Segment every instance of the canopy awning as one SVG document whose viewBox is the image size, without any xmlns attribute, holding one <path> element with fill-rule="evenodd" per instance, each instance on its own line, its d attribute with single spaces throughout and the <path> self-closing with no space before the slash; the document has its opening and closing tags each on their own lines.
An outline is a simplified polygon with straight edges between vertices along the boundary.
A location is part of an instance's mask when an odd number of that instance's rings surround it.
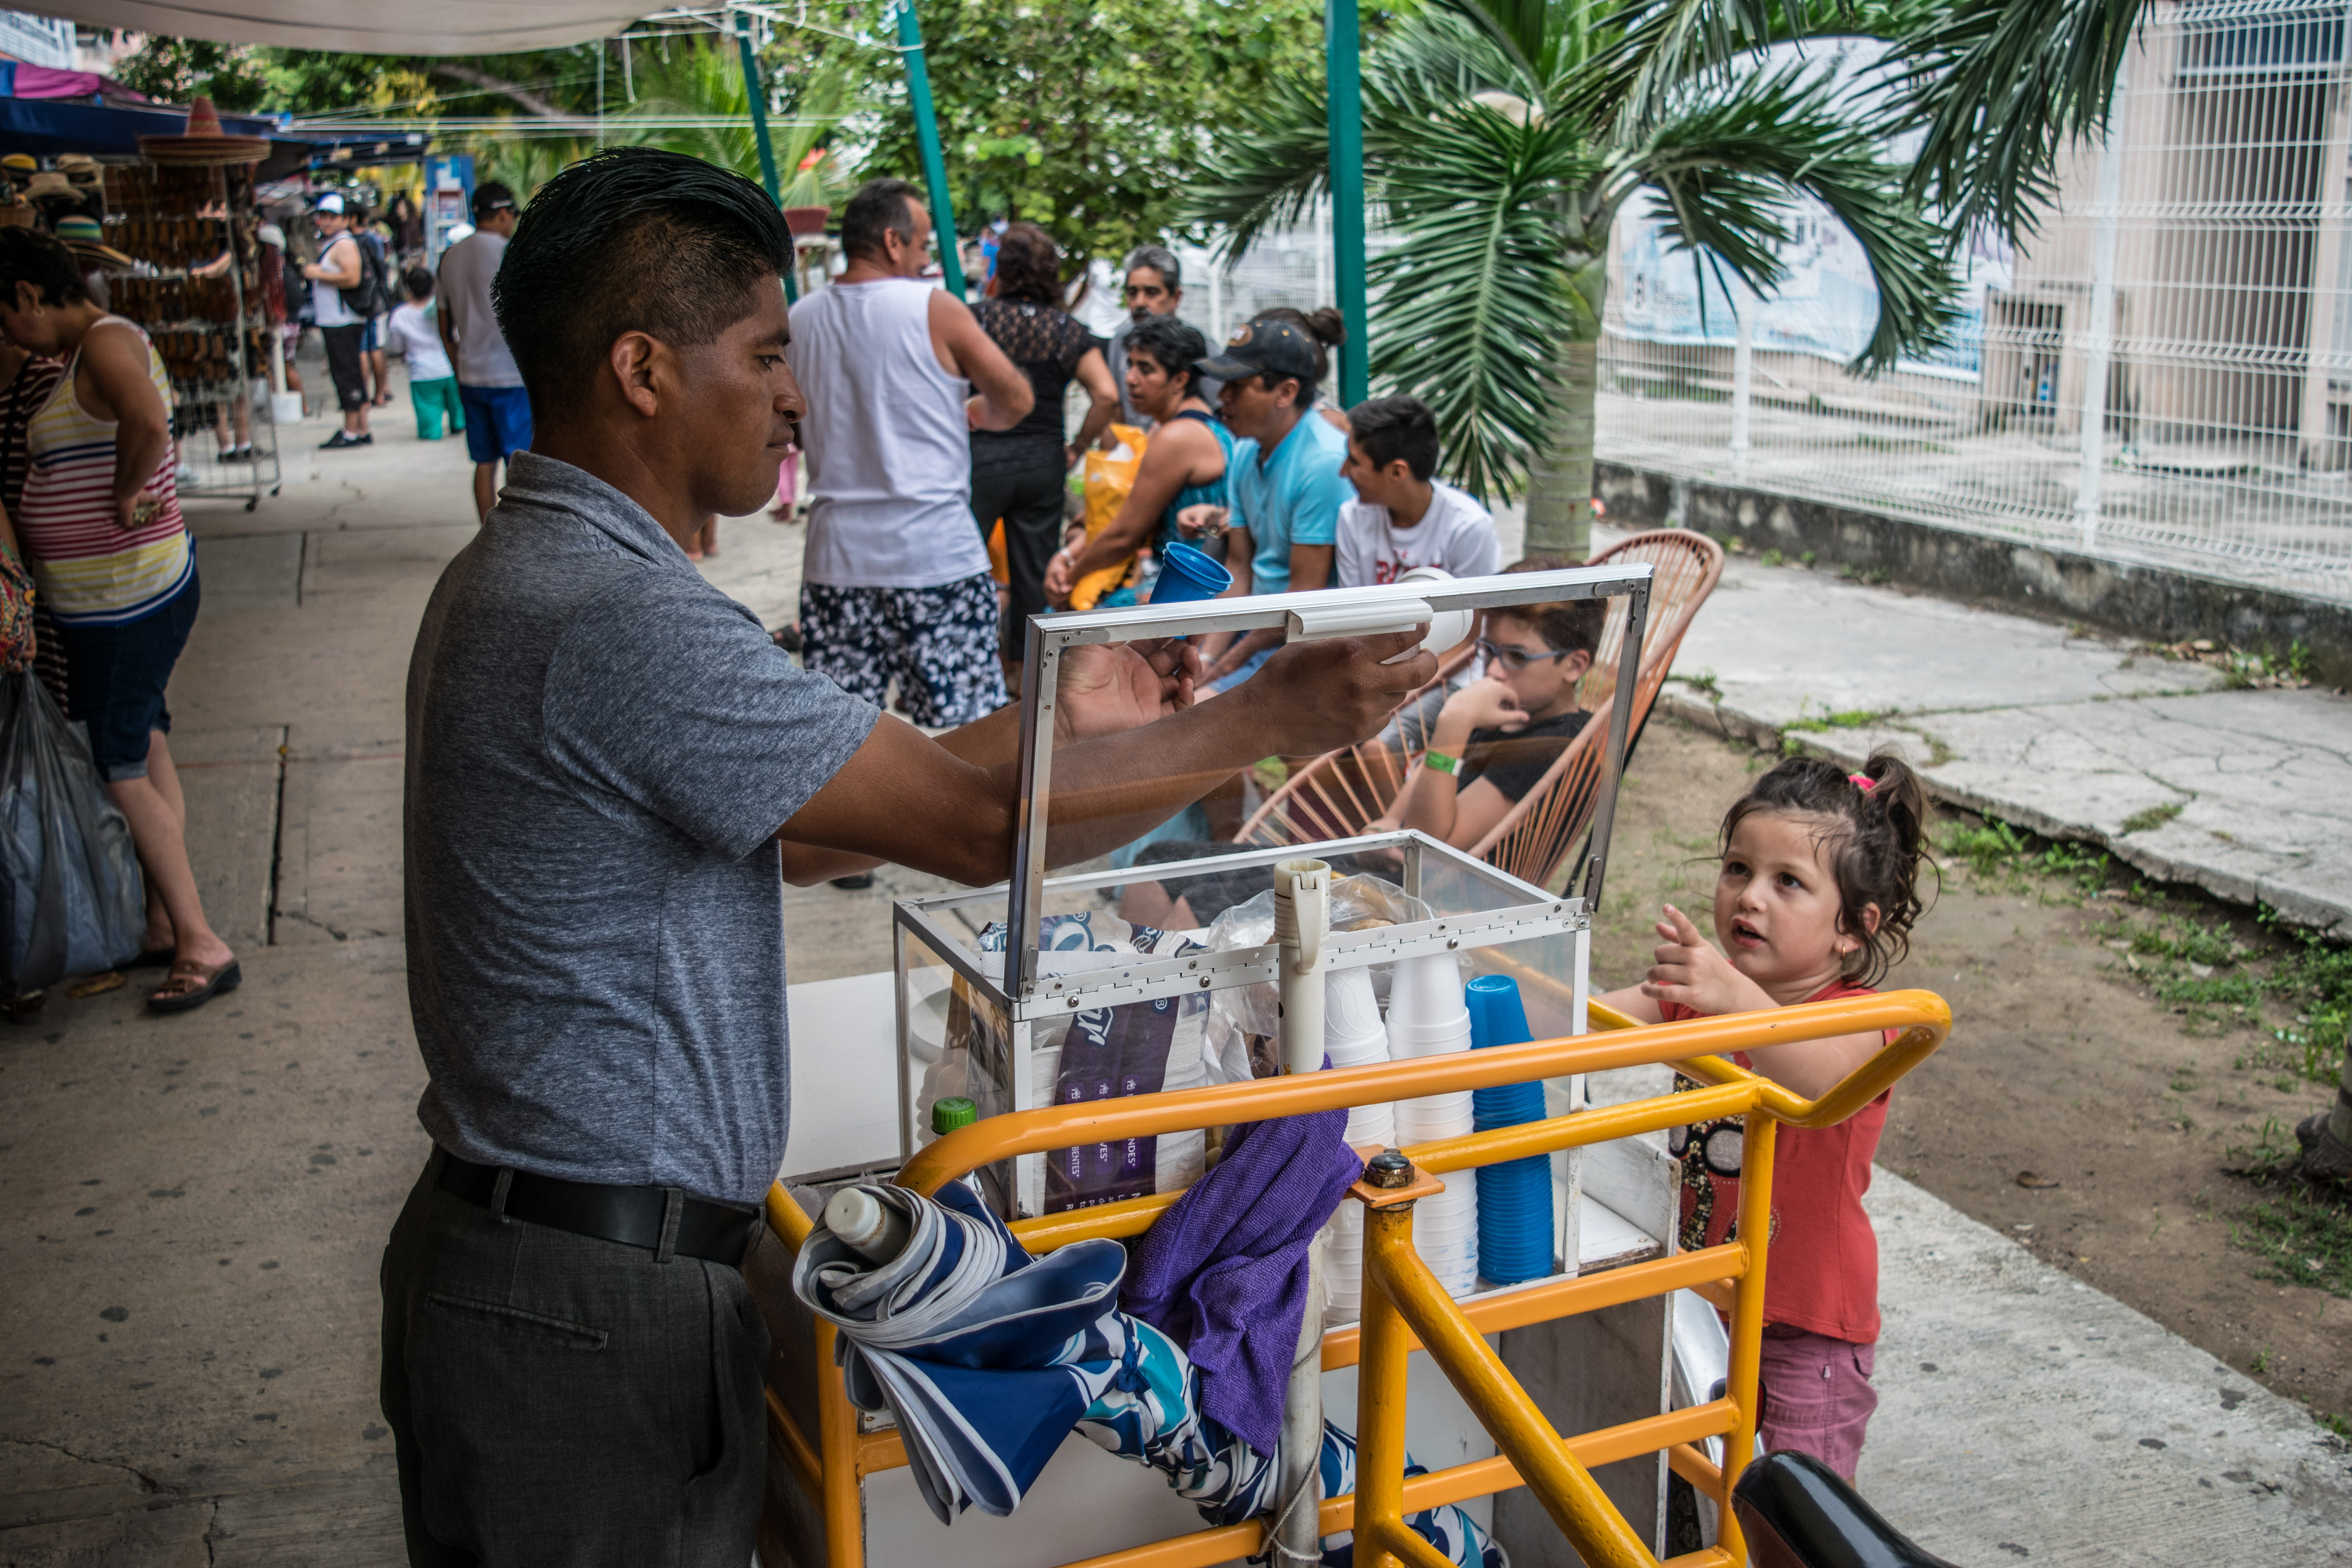
<svg viewBox="0 0 2352 1568">
<path fill-rule="evenodd" d="M 159 104 L 137 107 L 78 99 L 33 99 L 0 97 L 0 152 L 50 155 L 78 152 L 103 158 L 139 158 L 139 137 L 179 134 L 187 121 L 186 109 Z M 318 147 L 311 139 L 287 134 L 274 121 L 257 117 L 222 115 L 223 129 L 233 134 L 269 137 L 270 153 L 261 161 L 260 176 L 266 179 L 308 167 Z"/>
<path fill-rule="evenodd" d="M 409 0 L 390 6 L 378 0 L 250 0 L 210 5 L 175 0 L 63 0 L 42 9 L 81 24 L 216 41 L 390 55 L 499 54 L 560 47 L 619 33 L 654 5 L 633 8 L 627 0 Z"/>
</svg>

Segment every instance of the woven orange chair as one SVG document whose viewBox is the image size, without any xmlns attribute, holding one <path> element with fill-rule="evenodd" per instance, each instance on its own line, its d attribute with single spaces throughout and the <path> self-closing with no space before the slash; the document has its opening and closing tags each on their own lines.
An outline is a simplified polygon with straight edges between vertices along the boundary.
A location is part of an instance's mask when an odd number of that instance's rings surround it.
<svg viewBox="0 0 2352 1568">
<path fill-rule="evenodd" d="M 1626 626 L 1626 599 L 1612 599 L 1597 659 L 1579 687 L 1579 706 L 1597 716 L 1554 761 L 1540 781 L 1470 852 L 1524 881 L 1545 887 L 1587 826 L 1597 804 L 1611 702 Z M 1325 754 L 1293 776 L 1244 824 L 1236 842 L 1270 847 L 1308 844 L 1360 834 L 1392 804 L 1420 755 L 1358 745 Z M 1724 563 L 1721 547 L 1703 534 L 1674 528 L 1633 535 L 1594 556 L 1590 564 L 1650 563 L 1654 574 L 1646 632 L 1628 741 L 1629 758 L 1689 624 L 1719 579 Z"/>
</svg>

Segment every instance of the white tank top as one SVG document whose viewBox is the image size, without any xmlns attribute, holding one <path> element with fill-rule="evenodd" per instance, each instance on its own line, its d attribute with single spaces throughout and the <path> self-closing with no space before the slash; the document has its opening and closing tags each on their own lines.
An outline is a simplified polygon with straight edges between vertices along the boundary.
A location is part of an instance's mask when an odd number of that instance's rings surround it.
<svg viewBox="0 0 2352 1568">
<path fill-rule="evenodd" d="M 985 574 L 990 563 L 970 505 L 969 384 L 943 371 L 931 343 L 928 313 L 934 285 L 921 279 L 889 279 L 819 289 L 793 306 L 788 360 L 810 406 L 800 431 L 811 470 L 810 524 L 803 573 L 806 582 L 842 587 L 929 587 Z"/>
</svg>

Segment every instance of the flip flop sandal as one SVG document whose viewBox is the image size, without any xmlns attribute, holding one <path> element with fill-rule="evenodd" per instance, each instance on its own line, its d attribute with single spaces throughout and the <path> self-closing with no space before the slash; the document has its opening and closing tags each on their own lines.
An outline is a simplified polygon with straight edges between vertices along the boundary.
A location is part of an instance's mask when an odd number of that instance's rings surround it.
<svg viewBox="0 0 2352 1568">
<path fill-rule="evenodd" d="M 168 994 L 159 992 L 147 998 L 150 1010 L 160 1013 L 173 1013 L 193 1009 L 218 995 L 233 990 L 242 982 L 239 962 L 234 958 L 220 966 L 207 966 L 191 960 L 173 963 L 166 981 L 196 978 L 204 983 L 194 990 Z"/>
</svg>

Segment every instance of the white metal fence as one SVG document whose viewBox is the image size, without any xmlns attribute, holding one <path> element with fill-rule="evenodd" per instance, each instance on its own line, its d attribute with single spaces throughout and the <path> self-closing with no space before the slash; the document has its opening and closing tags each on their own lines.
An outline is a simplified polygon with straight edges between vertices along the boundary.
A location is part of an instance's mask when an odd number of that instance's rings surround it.
<svg viewBox="0 0 2352 1568">
<path fill-rule="evenodd" d="M 2160 562 L 2302 594 L 2352 600 L 2352 80 L 2346 0 L 2159 0 L 2128 62 L 2108 143 L 2080 148 L 2062 171 L 2056 205 L 2017 254 L 1983 245 L 1971 258 L 1972 311 L 1958 343 L 1936 360 L 1866 382 L 1842 369 L 1866 331 L 1875 299 L 1850 238 L 1826 220 L 1804 225 L 1792 249 L 1792 282 L 1769 302 L 1725 296 L 1712 276 L 1696 281 L 1688 256 L 1664 255 L 1644 215 L 1627 214 L 1614 237 L 1599 415 L 1599 453 L 1618 462 L 1980 531 Z"/>
</svg>

